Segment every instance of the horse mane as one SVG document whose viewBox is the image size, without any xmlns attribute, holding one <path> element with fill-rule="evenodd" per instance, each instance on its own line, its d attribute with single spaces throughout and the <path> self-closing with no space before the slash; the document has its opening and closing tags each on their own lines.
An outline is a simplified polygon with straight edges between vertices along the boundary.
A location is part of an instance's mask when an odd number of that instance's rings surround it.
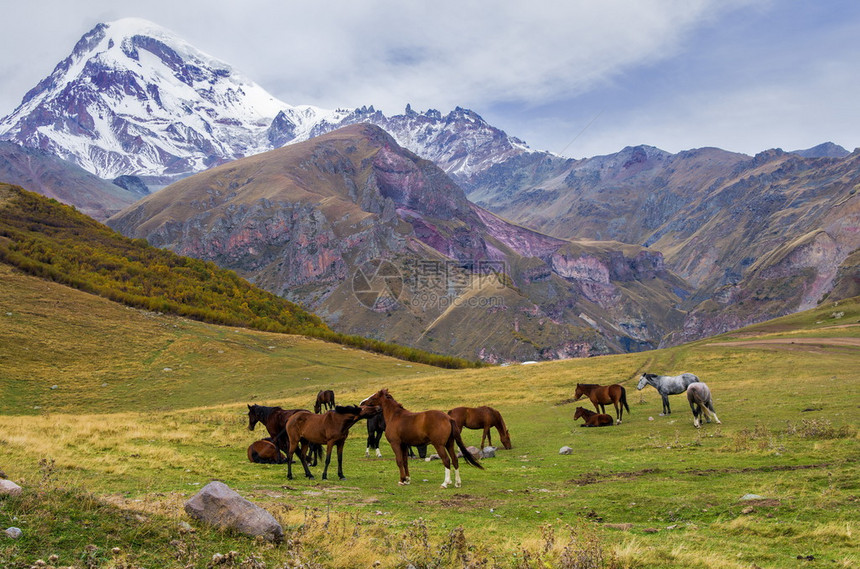
<svg viewBox="0 0 860 569">
<path fill-rule="evenodd" d="M 503 432 L 507 433 L 508 431 L 504 420 L 501 414 L 497 409 L 491 408 L 493 413 L 494 417 L 499 424 Z"/>
<path fill-rule="evenodd" d="M 579 383 L 576 385 L 583 387 L 590 387 L 588 388 L 595 387 L 599 387 L 599 384 L 583 383 Z"/>
<path fill-rule="evenodd" d="M 264 406 L 255 404 L 252 407 L 254 411 L 258 413 L 260 418 L 263 422 L 267 421 L 272 414 L 277 411 L 282 411 L 282 408 L 277 406 L 273 407 Z"/>
</svg>

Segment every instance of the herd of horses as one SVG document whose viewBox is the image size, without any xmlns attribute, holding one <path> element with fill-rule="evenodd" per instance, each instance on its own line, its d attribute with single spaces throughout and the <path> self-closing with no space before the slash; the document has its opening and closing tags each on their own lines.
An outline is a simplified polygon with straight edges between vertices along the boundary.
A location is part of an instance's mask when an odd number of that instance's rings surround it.
<svg viewBox="0 0 860 569">
<path fill-rule="evenodd" d="M 369 457 L 372 448 L 380 458 L 379 442 L 384 434 L 392 449 L 400 474 L 399 485 L 410 484 L 408 457 L 413 456 L 412 447 L 416 447 L 422 459 L 428 446 L 433 446 L 445 469 L 445 477 L 441 486 L 446 489 L 452 482 L 451 469 L 455 487 L 460 487 L 459 455 L 470 465 L 483 470 L 481 465 L 463 443 L 461 432 L 464 428 L 482 430 L 481 449 L 485 443 L 492 445 L 491 429 L 495 428 L 505 449 L 512 449 L 510 433 L 499 411 L 491 407 L 458 407 L 446 412 L 438 410 L 411 412 L 393 398 L 387 389 L 382 389 L 355 405 L 336 406 L 334 392 L 330 390 L 319 391 L 313 413 L 306 409 L 286 409 L 248 404 L 248 429 L 253 431 L 258 422 L 265 426 L 269 436 L 250 445 L 246 454 L 251 462 L 287 464 L 288 479 L 293 479 L 292 467 L 296 454 L 307 478 L 314 478 L 308 466 L 315 466 L 322 455 L 322 446 L 326 447 L 322 479 L 327 479 L 332 450 L 336 448 L 338 477 L 343 481 L 343 448 L 351 427 L 364 418 L 367 422 L 368 437 L 365 456 Z M 720 422 L 716 415 L 708 386 L 691 373 L 672 376 L 643 373 L 637 386 L 638 391 L 651 384 L 661 396 L 663 407 L 662 417 L 671 413 L 668 396 L 686 392 L 696 429 L 700 427 L 702 420 Z M 624 411 L 630 412 L 624 386 L 618 385 L 577 384 L 574 401 L 587 396 L 595 408 L 595 412 L 578 406 L 573 419 L 584 419 L 582 427 L 601 427 L 621 423 Z M 610 403 L 615 408 L 615 419 L 604 411 Z"/>
</svg>

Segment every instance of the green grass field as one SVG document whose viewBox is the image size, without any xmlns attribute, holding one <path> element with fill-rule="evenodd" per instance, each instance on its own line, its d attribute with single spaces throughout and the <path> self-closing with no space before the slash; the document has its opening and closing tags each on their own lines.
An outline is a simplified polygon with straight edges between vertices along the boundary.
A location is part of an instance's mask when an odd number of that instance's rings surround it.
<svg viewBox="0 0 860 569">
<path fill-rule="evenodd" d="M 708 567 L 713 568 L 858 567 L 860 368 L 860 304 L 856 299 L 679 348 L 635 354 L 536 364 L 452 371 L 400 361 L 306 338 L 222 327 L 126 308 L 93 296 L 0 267 L 0 470 L 25 489 L 20 497 L 0 498 L 0 530 L 14 525 L 25 532 L 18 541 L 0 536 L 0 568 L 29 568 L 42 558 L 48 565 L 80 568 L 267 567 Z M 463 487 L 442 490 L 443 469 L 439 462 L 411 462 L 412 485 L 401 488 L 391 450 L 383 440 L 383 459 L 365 458 L 365 426 L 358 423 L 345 447 L 345 481 L 286 480 L 286 466 L 250 464 L 244 455 L 249 444 L 266 433 L 247 431 L 246 403 L 311 408 L 318 389 L 333 388 L 340 403 L 355 403 L 384 386 L 409 410 L 488 404 L 503 412 L 515 447 L 483 461 L 484 471 L 462 466 Z M 204 527 L 184 514 L 183 502 L 211 480 L 219 479 L 279 518 L 288 539 L 276 546 Z M 696 431 L 685 396 L 672 397 L 672 416 L 660 417 L 660 397 L 652 388 L 634 389 L 642 371 L 670 374 L 692 371 L 710 386 L 722 425 L 708 424 Z M 624 384 L 632 411 L 619 426 L 585 430 L 571 419 L 578 403 L 570 402 L 577 382 Z M 478 445 L 480 431 L 463 432 L 466 444 Z M 571 456 L 558 454 L 564 444 L 573 448 Z M 763 498 L 744 502 L 746 493 Z M 226 555 L 216 566 L 213 554 Z"/>
</svg>

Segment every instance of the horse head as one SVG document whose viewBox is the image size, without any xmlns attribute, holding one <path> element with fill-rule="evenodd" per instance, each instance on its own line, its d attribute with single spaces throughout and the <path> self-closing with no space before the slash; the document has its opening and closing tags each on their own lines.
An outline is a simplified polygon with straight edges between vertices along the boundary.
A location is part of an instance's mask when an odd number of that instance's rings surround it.
<svg viewBox="0 0 860 569">
<path fill-rule="evenodd" d="M 576 420 L 580 418 L 581 417 L 585 416 L 585 412 L 586 410 L 582 407 L 577 407 L 573 418 Z"/>
<path fill-rule="evenodd" d="M 577 386 L 575 393 L 574 401 L 576 401 L 583 397 L 586 394 L 585 390 L 582 386 L 582 384 L 578 383 Z"/>
<path fill-rule="evenodd" d="M 645 386 L 649 384 L 651 379 L 655 378 L 655 374 L 643 373 L 640 378 L 640 380 L 637 385 L 637 390 L 642 390 Z"/>
<path fill-rule="evenodd" d="M 390 395 L 387 388 L 383 388 L 374 394 L 360 402 L 359 406 L 363 407 L 367 406 L 372 407 L 381 405 L 382 400 L 386 399 L 393 399 Z"/>
<path fill-rule="evenodd" d="M 248 430 L 253 431 L 256 424 L 260 419 L 257 413 L 258 406 L 256 404 L 252 406 L 252 405 L 248 404 L 248 420 L 249 418 Z"/>
</svg>

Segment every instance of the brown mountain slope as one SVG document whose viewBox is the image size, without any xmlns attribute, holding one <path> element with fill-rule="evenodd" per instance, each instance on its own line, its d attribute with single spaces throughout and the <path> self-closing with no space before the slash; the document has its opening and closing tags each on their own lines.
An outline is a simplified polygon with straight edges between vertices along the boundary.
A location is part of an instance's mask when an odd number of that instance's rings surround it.
<svg viewBox="0 0 860 569">
<path fill-rule="evenodd" d="M 129 236 L 145 237 L 154 245 L 215 262 L 239 272 L 262 287 L 307 305 L 337 330 L 379 338 L 439 352 L 492 361 L 562 357 L 650 348 L 680 324 L 683 314 L 675 308 L 690 290 L 663 266 L 662 255 L 639 247 L 608 243 L 571 243 L 511 224 L 469 203 L 462 191 L 438 167 L 399 147 L 382 129 L 368 125 L 353 125 L 299 144 L 239 160 L 177 182 L 109 219 L 108 224 Z"/>
<path fill-rule="evenodd" d="M 8 141 L 0 141 L 0 182 L 16 185 L 75 207 L 80 211 L 101 222 L 141 198 L 142 194 L 135 193 L 100 178 L 73 164 L 41 150 L 23 147 Z"/>
<path fill-rule="evenodd" d="M 774 149 L 751 157 L 710 148 L 670 154 L 651 147 L 633 147 L 613 155 L 578 161 L 544 158 L 534 164 L 502 165 L 471 181 L 470 196 L 496 212 L 559 237 L 616 239 L 645 245 L 664 254 L 666 265 L 696 289 L 683 306 L 690 311 L 682 331 L 673 336 L 672 342 L 691 340 L 815 306 L 837 283 L 850 283 L 856 276 L 856 264 L 839 270 L 846 258 L 860 246 L 860 152 L 841 158 L 806 158 Z"/>
</svg>

